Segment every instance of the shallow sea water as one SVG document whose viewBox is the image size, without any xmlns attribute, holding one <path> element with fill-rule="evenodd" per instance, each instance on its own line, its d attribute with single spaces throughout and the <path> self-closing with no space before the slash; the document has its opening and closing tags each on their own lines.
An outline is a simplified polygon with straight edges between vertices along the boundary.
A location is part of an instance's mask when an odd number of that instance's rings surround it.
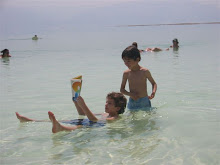
<svg viewBox="0 0 220 165">
<path fill-rule="evenodd" d="M 97 32 L 76 33 L 68 31 L 57 33 L 49 33 L 37 41 L 33 41 L 26 35 L 16 36 L 0 40 L 1 47 L 9 47 L 12 57 L 9 59 L 0 59 L 0 119 L 1 123 L 0 130 L 1 137 L 0 144 L 0 156 L 1 164 L 139 164 L 147 164 L 151 165 L 164 164 L 219 164 L 220 146 L 220 105 L 219 100 L 220 96 L 219 79 L 219 47 L 220 43 L 219 32 L 219 25 L 195 25 L 191 26 L 178 26 L 119 28 L 110 28 Z M 173 38 L 179 38 L 180 48 L 178 52 L 172 50 L 155 53 L 142 53 L 140 65 L 147 67 L 158 84 L 158 89 L 155 97 L 152 101 L 153 110 L 149 112 L 142 111 L 133 113 L 126 112 L 120 120 L 99 128 L 83 128 L 69 133 L 63 132 L 55 134 L 51 132 L 51 122 L 38 122 L 20 123 L 16 117 L 15 112 L 31 118 L 40 119 L 48 119 L 47 111 L 53 111 L 58 120 L 74 119 L 78 117 L 75 107 L 71 100 L 70 78 L 83 74 L 83 85 L 81 94 L 90 108 L 95 113 L 103 112 L 106 93 L 113 91 L 119 91 L 122 75 L 126 67 L 121 59 L 121 52 L 134 41 L 138 43 L 140 49 L 157 46 L 164 49 L 169 47 Z M 152 88 L 148 82 L 148 94 Z"/>
</svg>

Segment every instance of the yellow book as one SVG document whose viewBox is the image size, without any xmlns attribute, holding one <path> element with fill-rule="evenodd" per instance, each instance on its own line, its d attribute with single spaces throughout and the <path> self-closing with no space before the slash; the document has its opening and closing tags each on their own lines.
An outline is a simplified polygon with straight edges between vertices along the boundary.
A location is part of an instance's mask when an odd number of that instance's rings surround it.
<svg viewBox="0 0 220 165">
<path fill-rule="evenodd" d="M 82 75 L 75 77 L 71 79 L 71 83 L 72 93 L 72 100 L 75 101 L 76 100 L 78 96 L 80 96 L 81 89 L 82 85 Z"/>
</svg>

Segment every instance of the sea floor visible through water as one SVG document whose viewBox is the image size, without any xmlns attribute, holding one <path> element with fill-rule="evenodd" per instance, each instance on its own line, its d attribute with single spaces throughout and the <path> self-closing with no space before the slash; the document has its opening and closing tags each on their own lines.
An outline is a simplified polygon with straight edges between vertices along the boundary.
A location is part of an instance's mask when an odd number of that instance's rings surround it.
<svg viewBox="0 0 220 165">
<path fill-rule="evenodd" d="M 219 25 L 193 25 L 189 26 L 130 27 L 121 27 L 107 28 L 102 31 L 79 32 L 79 33 L 68 31 L 56 33 L 52 32 L 42 35 L 38 41 L 32 41 L 27 34 L 0 39 L 1 47 L 8 47 L 12 56 L 10 59 L 0 59 L 0 106 L 0 132 L 1 136 L 0 145 L 0 164 L 109 164 L 147 164 L 151 165 L 164 164 L 182 164 L 186 165 L 195 164 L 206 164 L 215 165 L 220 164 L 219 153 L 220 126 L 219 79 L 219 47 L 220 43 L 219 34 Z M 112 91 L 119 91 L 122 78 L 123 71 L 127 69 L 121 58 L 122 51 L 134 41 L 138 43 L 140 50 L 149 47 L 158 47 L 165 49 L 171 45 L 174 38 L 178 38 L 180 45 L 179 51 L 168 50 L 155 53 L 151 52 L 145 52 L 141 54 L 140 65 L 148 68 L 158 85 L 158 89 L 155 97 L 151 102 L 154 110 L 148 112 L 143 111 L 131 113 L 128 110 L 122 115 L 122 119 L 98 128 L 84 128 L 71 132 L 61 132 L 54 135 L 51 131 L 53 125 L 49 122 L 36 122 L 20 123 L 16 117 L 15 112 L 31 118 L 49 120 L 47 112 L 52 111 L 59 121 L 79 118 L 71 98 L 70 78 L 80 75 L 84 76 L 81 94 L 90 108 L 95 113 L 103 112 L 106 94 Z M 151 94 L 151 85 L 148 81 L 148 93 Z"/>
</svg>

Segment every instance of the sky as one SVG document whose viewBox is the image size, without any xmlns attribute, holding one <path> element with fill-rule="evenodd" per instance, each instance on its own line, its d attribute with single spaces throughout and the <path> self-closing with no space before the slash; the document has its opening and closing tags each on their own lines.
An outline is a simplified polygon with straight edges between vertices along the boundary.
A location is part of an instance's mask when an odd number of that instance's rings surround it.
<svg viewBox="0 0 220 165">
<path fill-rule="evenodd" d="M 192 22 L 220 22 L 220 0 L 186 0 L 182 1 L 172 0 L 0 0 L 0 34 L 7 33 L 18 33 L 23 32 L 24 28 L 28 32 L 39 30 L 49 30 L 53 27 L 63 27 L 67 26 L 72 27 L 85 27 L 89 28 L 96 27 L 104 27 L 124 25 L 153 24 L 158 24 Z"/>
<path fill-rule="evenodd" d="M 31 7 L 36 6 L 40 7 L 47 6 L 45 7 L 54 6 L 61 7 L 59 6 L 66 7 L 70 6 L 73 7 L 83 7 L 81 6 L 88 7 L 100 7 L 118 4 L 130 2 L 138 3 L 141 2 L 153 3 L 151 2 L 166 3 L 173 3 L 177 1 L 175 0 L 153 0 L 155 1 L 149 0 L 91 0 L 61 0 L 63 1 L 57 0 L 1 0 L 1 5 L 5 7 L 13 7 L 11 6 L 18 7 Z M 220 5 L 218 0 L 191 0 L 192 4 L 193 2 L 197 2 L 199 4 L 210 4 L 219 6 Z"/>
</svg>

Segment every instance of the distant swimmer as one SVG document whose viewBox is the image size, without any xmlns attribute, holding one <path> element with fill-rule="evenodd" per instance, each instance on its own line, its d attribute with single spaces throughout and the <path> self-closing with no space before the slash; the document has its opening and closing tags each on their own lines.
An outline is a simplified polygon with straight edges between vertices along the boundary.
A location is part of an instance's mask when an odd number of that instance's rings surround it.
<svg viewBox="0 0 220 165">
<path fill-rule="evenodd" d="M 177 38 L 173 39 L 172 43 L 173 41 L 173 45 L 170 46 L 171 49 L 172 47 L 174 51 L 177 51 L 179 48 L 179 43 Z M 169 48 L 165 49 L 168 50 L 169 50 Z"/>
<path fill-rule="evenodd" d="M 32 40 L 38 40 L 38 38 L 36 34 L 33 38 L 32 36 Z"/>
<path fill-rule="evenodd" d="M 138 49 L 138 47 L 137 42 L 133 42 L 132 45 L 136 47 L 139 51 L 140 53 L 143 52 L 159 52 L 164 50 L 158 47 L 148 48 L 147 48 L 144 50 L 142 50 Z M 172 45 L 169 47 L 174 49 L 173 50 L 177 51 L 179 47 L 178 43 L 179 45 L 178 39 L 174 38 L 176 39 L 173 39 L 172 43 L 173 41 L 173 45 Z M 163 49 L 167 51 L 170 49 L 168 48 L 167 49 Z"/>
<path fill-rule="evenodd" d="M 146 50 L 145 51 L 158 52 L 163 50 L 160 48 L 154 47 L 156 48 L 146 48 Z"/>
<path fill-rule="evenodd" d="M 162 49 L 157 47 L 153 48 L 147 48 L 144 50 L 142 50 L 138 49 L 138 48 L 137 42 L 133 42 L 132 45 L 133 46 L 135 46 L 139 51 L 140 53 L 143 52 L 149 51 L 148 52 L 150 51 L 151 52 L 157 52 L 162 51 Z M 168 50 L 169 50 L 169 49 L 168 48 Z"/>
<path fill-rule="evenodd" d="M 170 46 L 171 49 L 172 47 L 174 51 L 177 51 L 179 47 L 179 43 L 177 38 L 173 39 L 172 43 L 173 41 L 173 45 Z M 156 48 L 147 48 L 146 51 L 157 52 L 162 51 L 162 49 L 160 48 L 154 47 Z M 169 50 L 169 48 L 168 48 L 164 50 Z"/>
<path fill-rule="evenodd" d="M 173 39 L 172 43 L 173 41 L 173 45 L 169 46 L 172 48 L 174 49 L 172 50 L 178 50 L 179 46 L 179 43 L 177 38 Z"/>
<path fill-rule="evenodd" d="M 7 49 L 5 49 L 1 51 L 2 55 L 0 55 L 0 58 L 11 57 L 10 53 L 9 55 L 9 50 Z"/>
<path fill-rule="evenodd" d="M 176 39 L 173 39 L 172 43 L 173 41 L 173 45 L 169 46 L 172 48 L 179 48 L 179 47 L 178 43 L 179 45 L 178 39 L 174 38 Z"/>
</svg>

